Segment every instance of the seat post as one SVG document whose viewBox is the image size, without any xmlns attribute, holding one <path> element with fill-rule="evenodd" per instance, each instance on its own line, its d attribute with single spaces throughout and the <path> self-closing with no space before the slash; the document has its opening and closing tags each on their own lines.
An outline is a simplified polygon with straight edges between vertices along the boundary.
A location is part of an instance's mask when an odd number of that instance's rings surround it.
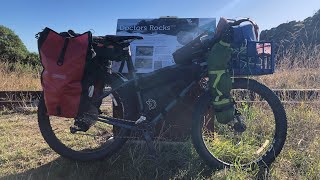
<svg viewBox="0 0 320 180">
<path fill-rule="evenodd" d="M 138 99 L 139 107 L 139 111 L 142 116 L 141 112 L 142 113 L 144 109 L 144 108 L 142 100 L 141 92 L 139 86 L 138 79 L 138 75 L 137 77 L 136 71 L 133 65 L 131 54 L 130 46 L 128 46 L 128 58 L 126 59 L 127 63 L 128 72 L 129 76 L 129 79 L 133 79 L 136 92 L 137 97 Z"/>
</svg>

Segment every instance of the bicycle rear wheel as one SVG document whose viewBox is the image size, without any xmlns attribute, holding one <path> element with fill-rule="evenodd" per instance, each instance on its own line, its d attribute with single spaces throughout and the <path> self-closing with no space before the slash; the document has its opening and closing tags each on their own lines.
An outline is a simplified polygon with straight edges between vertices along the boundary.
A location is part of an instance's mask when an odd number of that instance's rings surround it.
<svg viewBox="0 0 320 180">
<path fill-rule="evenodd" d="M 199 154 L 209 165 L 218 169 L 235 166 L 249 167 L 254 165 L 261 166 L 269 166 L 275 159 L 280 152 L 285 142 L 287 130 L 287 123 L 285 111 L 280 101 L 274 93 L 267 87 L 254 80 L 241 78 L 236 78 L 233 84 L 232 94 L 235 100 L 236 109 L 240 112 L 247 129 L 241 133 L 236 131 L 227 125 L 220 124 L 215 120 L 211 105 L 210 93 L 208 91 L 198 99 L 193 115 L 192 138 L 195 149 Z"/>
<path fill-rule="evenodd" d="M 117 127 L 104 123 L 98 121 L 93 124 L 87 132 L 81 132 L 71 133 L 70 128 L 74 123 L 74 118 L 64 118 L 52 116 L 48 116 L 43 96 L 42 97 L 38 106 L 38 122 L 41 134 L 50 147 L 56 152 L 62 156 L 70 159 L 82 161 L 97 160 L 113 154 L 121 148 L 130 134 L 129 130 Z M 132 117 L 132 111 L 129 107 L 130 103 L 125 101 L 129 99 L 116 93 L 115 93 L 105 99 L 103 103 L 107 102 L 111 103 L 111 96 L 113 100 L 112 99 L 113 106 L 116 110 L 112 117 L 127 119 L 126 118 Z M 100 107 L 102 114 L 110 116 L 112 113 L 111 105 L 107 106 L 102 106 Z"/>
</svg>

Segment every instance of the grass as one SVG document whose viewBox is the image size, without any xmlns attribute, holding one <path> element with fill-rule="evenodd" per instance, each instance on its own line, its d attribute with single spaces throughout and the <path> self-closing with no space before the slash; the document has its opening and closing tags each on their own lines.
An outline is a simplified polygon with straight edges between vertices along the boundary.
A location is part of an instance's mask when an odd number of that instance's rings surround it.
<svg viewBox="0 0 320 180">
<path fill-rule="evenodd" d="M 121 151 L 113 156 L 100 161 L 85 163 L 72 161 L 61 157 L 51 150 L 40 135 L 36 120 L 36 115 L 32 113 L 28 114 L 14 114 L 0 115 L 0 176 L 3 179 L 256 179 L 258 171 L 243 170 L 236 168 L 214 171 L 210 170 L 200 158 L 192 147 L 191 142 L 175 144 L 163 144 L 159 143 L 157 147 L 161 157 L 155 161 L 151 159 L 147 156 L 147 148 L 142 144 L 137 144 L 127 143 Z M 319 179 L 320 175 L 320 113 L 317 106 L 313 106 L 303 104 L 295 106 L 286 106 L 288 118 L 288 134 L 286 143 L 282 152 L 271 167 L 269 175 L 271 179 Z"/>
<path fill-rule="evenodd" d="M 293 46 L 287 49 L 284 49 L 284 53 L 279 55 L 275 58 L 278 62 L 275 67 L 276 71 L 274 74 L 265 76 L 255 77 L 258 81 L 263 83 L 267 85 L 268 87 L 277 89 L 281 88 L 290 89 L 305 89 L 320 88 L 320 74 L 319 70 L 320 66 L 320 45 L 310 46 L 306 46 L 302 45 L 297 51 L 297 48 Z M 282 51 L 281 47 L 279 50 Z"/>
<path fill-rule="evenodd" d="M 294 105 L 287 104 L 285 107 L 288 119 L 288 133 L 286 143 L 282 151 L 270 168 L 268 175 L 258 171 L 244 170 L 239 167 L 217 171 L 213 171 L 202 161 L 193 148 L 191 142 L 173 144 L 157 143 L 157 148 L 160 154 L 160 158 L 154 160 L 147 157 L 147 150 L 144 144 L 128 143 L 117 154 L 100 161 L 83 163 L 69 160 L 61 157 L 48 147 L 41 136 L 37 125 L 35 113 L 15 113 L 11 111 L 0 111 L 0 179 L 126 179 L 250 179 L 291 179 L 320 179 L 320 117 L 319 104 L 312 104 L 302 103 Z M 320 76 L 318 59 L 320 59 L 320 52 L 315 48 L 310 55 L 302 52 L 297 57 L 290 52 L 283 57 L 282 64 L 278 64 L 276 74 L 254 78 L 272 88 L 303 88 L 320 88 Z M 0 90 L 37 90 L 41 89 L 39 78 L 39 74 L 25 66 L 17 64 L 13 68 L 5 63 L 0 63 Z M 254 130 L 265 134 L 264 128 Z M 304 59 L 304 63 L 300 63 L 299 59 Z M 226 144 L 231 142 L 224 140 Z"/>
<path fill-rule="evenodd" d="M 282 69 L 278 68 L 274 74 L 270 75 L 255 77 L 255 79 L 271 88 L 276 89 L 296 89 L 315 88 L 315 89 L 320 87 L 320 73 L 319 68 L 311 68 L 301 67 L 303 68 L 286 69 Z M 0 63 L 0 88 L 2 91 L 19 90 L 41 90 L 40 78 L 40 74 L 41 70 L 36 71 L 27 66 L 19 64 L 15 65 L 13 72 L 10 67 L 7 63 Z"/>
<path fill-rule="evenodd" d="M 0 127 L 1 131 L 0 144 L 1 144 L 0 167 L 0 176 L 4 179 L 59 179 L 63 178 L 70 179 L 120 179 L 124 178 L 133 179 L 146 179 L 155 178 L 162 179 L 175 178 L 179 179 L 189 177 L 200 177 L 204 176 L 204 165 L 191 148 L 190 143 L 175 145 L 170 145 L 159 147 L 160 153 L 160 158 L 156 161 L 149 159 L 146 155 L 146 147 L 140 144 L 133 145 L 128 144 L 117 154 L 108 159 L 95 162 L 84 163 L 71 161 L 60 157 L 49 148 L 40 135 L 37 126 L 35 114 L 28 115 L 16 114 L 14 116 L 10 115 L 5 115 L 1 116 L 1 123 Z M 223 176 L 222 172 L 219 176 Z"/>
<path fill-rule="evenodd" d="M 281 156 L 277 159 L 275 164 L 274 164 L 272 173 L 275 177 L 281 175 L 284 177 L 291 177 L 294 179 L 320 179 L 320 137 L 319 133 L 320 129 L 319 111 L 319 107 L 315 107 L 303 104 L 299 106 L 286 107 L 291 110 L 287 112 L 287 114 L 289 119 L 288 124 L 288 135 L 285 147 Z"/>
<path fill-rule="evenodd" d="M 221 160 L 231 163 L 238 162 L 243 164 L 252 162 L 254 160 L 260 157 L 266 152 L 272 141 L 274 134 L 274 126 L 275 128 L 273 116 L 267 116 L 272 113 L 270 107 L 265 104 L 255 104 L 254 106 L 246 109 L 238 106 L 238 109 L 245 109 L 246 112 L 241 112 L 244 117 L 247 130 L 242 133 L 236 133 L 225 125 L 214 122 L 214 133 L 207 130 L 204 134 L 206 146 L 210 149 L 210 152 Z"/>
<path fill-rule="evenodd" d="M 24 90 L 41 90 L 40 77 L 40 69 L 36 70 L 31 66 L 18 63 L 12 64 L 4 62 L 0 62 L 0 90 L 3 91 L 11 91 L 15 90 L 19 91 Z"/>
<path fill-rule="evenodd" d="M 256 77 L 255 78 L 255 79 L 271 88 L 272 89 L 319 89 L 320 87 L 320 73 L 319 68 L 295 68 L 293 69 L 281 69 L 277 70 L 275 74 Z"/>
</svg>

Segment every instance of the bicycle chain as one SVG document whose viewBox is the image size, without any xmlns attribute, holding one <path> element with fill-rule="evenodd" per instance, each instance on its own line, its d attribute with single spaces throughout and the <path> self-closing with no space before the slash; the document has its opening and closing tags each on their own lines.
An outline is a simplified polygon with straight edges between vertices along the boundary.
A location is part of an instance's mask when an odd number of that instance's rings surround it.
<svg viewBox="0 0 320 180">
<path fill-rule="evenodd" d="M 134 121 L 127 120 L 125 119 L 116 118 L 114 117 L 110 117 L 115 120 L 127 122 L 134 123 Z M 136 139 L 140 137 L 125 136 L 121 136 L 123 137 L 120 136 L 117 136 L 117 138 L 132 139 Z M 90 115 L 90 113 L 89 113 L 85 113 L 83 114 Z M 116 137 L 113 135 L 111 136 L 109 137 Z M 106 131 L 110 134 L 112 134 L 108 131 Z M 103 119 L 102 117 L 101 119 Z M 99 122 L 101 122 L 100 120 Z"/>
<path fill-rule="evenodd" d="M 133 140 L 144 140 L 143 133 L 142 131 L 133 131 L 133 133 L 136 133 L 132 136 L 133 135 L 129 136 L 114 136 L 116 135 L 112 133 L 114 132 L 110 133 L 111 132 L 107 131 L 110 136 L 109 138 L 113 137 L 113 138 L 117 137 L 115 138 L 120 138 L 130 140 L 130 139 Z M 165 140 L 167 142 L 175 142 L 177 141 L 166 138 L 163 138 L 155 136 L 151 137 L 155 140 L 153 141 L 160 141 Z M 136 134 L 139 136 L 134 136 Z M 150 132 L 153 133 L 154 133 L 154 131 Z M 117 119 L 120 120 L 122 119 Z M 134 121 L 129 121 L 132 122 Z M 140 133 L 137 133 L 138 132 Z"/>
<path fill-rule="evenodd" d="M 112 138 L 118 138 L 130 140 L 143 140 L 145 139 L 141 136 L 143 135 L 135 136 L 115 136 L 113 135 L 108 138 L 114 137 Z M 165 138 L 161 138 L 154 136 L 155 137 L 151 137 L 156 141 L 160 141 L 165 140 L 167 142 L 176 142 L 176 141 Z M 86 135 L 85 133 L 84 135 Z"/>
</svg>

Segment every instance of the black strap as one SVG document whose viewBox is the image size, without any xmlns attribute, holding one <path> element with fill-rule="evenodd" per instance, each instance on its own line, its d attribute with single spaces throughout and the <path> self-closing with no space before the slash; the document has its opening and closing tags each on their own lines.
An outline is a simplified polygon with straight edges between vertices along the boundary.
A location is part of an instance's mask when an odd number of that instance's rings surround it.
<svg viewBox="0 0 320 180">
<path fill-rule="evenodd" d="M 57 63 L 58 66 L 62 66 L 64 61 L 65 54 L 69 41 L 70 38 L 67 38 L 64 40 L 64 44 L 62 49 L 58 60 Z"/>
<path fill-rule="evenodd" d="M 124 57 L 123 60 L 122 59 L 120 67 L 118 71 L 120 73 L 122 73 L 124 67 L 125 61 Z"/>
</svg>

